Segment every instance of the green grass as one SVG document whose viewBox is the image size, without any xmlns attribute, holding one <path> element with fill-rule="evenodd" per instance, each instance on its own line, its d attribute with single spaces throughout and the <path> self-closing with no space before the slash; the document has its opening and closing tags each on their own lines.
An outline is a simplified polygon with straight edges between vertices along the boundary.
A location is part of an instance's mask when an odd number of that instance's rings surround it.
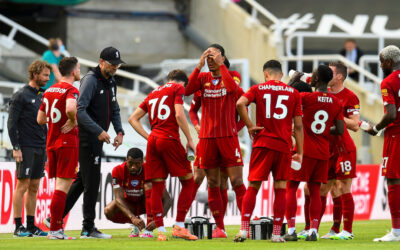
<svg viewBox="0 0 400 250">
<path fill-rule="evenodd" d="M 150 239 L 128 238 L 129 229 L 113 230 L 101 230 L 105 233 L 112 234 L 114 239 L 108 240 L 86 239 L 87 240 L 79 239 L 72 241 L 51 241 L 44 238 L 13 238 L 11 234 L 0 234 L 0 248 L 5 249 L 91 249 L 157 249 L 161 250 L 170 249 L 184 249 L 188 250 L 197 249 L 266 249 L 317 249 L 362 249 L 366 250 L 385 249 L 400 249 L 400 242 L 390 242 L 380 243 L 372 242 L 373 238 L 384 236 L 391 226 L 390 221 L 384 220 L 378 220 L 374 221 L 355 221 L 353 230 L 355 235 L 355 239 L 347 241 L 320 240 L 317 242 L 307 242 L 303 241 L 282 243 L 271 243 L 270 241 L 252 240 L 248 240 L 242 243 L 233 243 L 232 238 L 239 231 L 239 226 L 227 226 L 228 239 L 201 240 L 192 242 L 170 238 L 168 242 L 158 242 L 154 239 Z M 321 235 L 327 233 L 332 223 L 322 223 L 320 231 Z M 67 235 L 79 237 L 80 231 L 68 231 Z M 296 231 L 301 231 L 303 224 L 299 224 Z"/>
</svg>

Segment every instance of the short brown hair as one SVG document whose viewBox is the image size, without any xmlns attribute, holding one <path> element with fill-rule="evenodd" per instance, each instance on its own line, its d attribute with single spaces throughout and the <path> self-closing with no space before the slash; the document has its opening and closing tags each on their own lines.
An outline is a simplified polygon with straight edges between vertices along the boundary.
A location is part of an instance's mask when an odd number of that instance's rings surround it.
<svg viewBox="0 0 400 250">
<path fill-rule="evenodd" d="M 29 67 L 28 70 L 28 74 L 29 80 L 33 80 L 34 78 L 34 74 L 40 74 L 43 70 L 44 68 L 48 68 L 51 72 L 51 66 L 47 62 L 39 60 L 35 60 Z"/>
<path fill-rule="evenodd" d="M 345 66 L 342 62 L 338 61 L 336 62 L 331 62 L 330 61 L 329 66 L 335 67 L 337 73 L 342 75 L 344 80 L 345 78 L 346 80 L 347 74 L 347 69 L 346 64 Z"/>
<path fill-rule="evenodd" d="M 66 57 L 62 59 L 59 64 L 59 70 L 61 75 L 64 76 L 68 76 L 73 72 L 75 68 L 78 63 L 78 61 L 76 57 Z"/>
<path fill-rule="evenodd" d="M 186 84 L 183 84 L 186 86 L 188 82 L 188 78 L 186 74 L 183 70 L 177 69 L 173 70 L 168 74 L 168 81 L 182 81 Z"/>
</svg>

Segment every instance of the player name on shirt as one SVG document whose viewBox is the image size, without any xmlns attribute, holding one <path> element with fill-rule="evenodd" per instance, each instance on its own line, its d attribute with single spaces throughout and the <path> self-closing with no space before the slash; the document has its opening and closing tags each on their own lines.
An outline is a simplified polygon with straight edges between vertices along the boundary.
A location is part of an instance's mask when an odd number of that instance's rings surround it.
<svg viewBox="0 0 400 250">
<path fill-rule="evenodd" d="M 65 88 L 53 87 L 54 88 L 50 88 L 46 90 L 46 92 L 55 93 L 59 93 L 63 94 L 67 92 L 65 91 L 69 90 Z"/>
<path fill-rule="evenodd" d="M 333 103 L 333 101 L 331 97 L 327 97 L 319 96 L 318 98 L 318 102 L 327 103 Z"/>
<path fill-rule="evenodd" d="M 168 84 L 164 84 L 164 85 L 157 88 L 152 91 L 153 92 L 155 92 L 163 90 L 164 88 L 168 88 L 172 86 L 172 84 L 166 83 Z"/>
<path fill-rule="evenodd" d="M 284 91 L 292 93 L 294 93 L 294 89 L 292 87 L 286 86 L 281 86 L 277 85 L 279 86 L 273 85 L 260 85 L 257 87 L 261 90 L 265 90 L 280 91 Z"/>
</svg>

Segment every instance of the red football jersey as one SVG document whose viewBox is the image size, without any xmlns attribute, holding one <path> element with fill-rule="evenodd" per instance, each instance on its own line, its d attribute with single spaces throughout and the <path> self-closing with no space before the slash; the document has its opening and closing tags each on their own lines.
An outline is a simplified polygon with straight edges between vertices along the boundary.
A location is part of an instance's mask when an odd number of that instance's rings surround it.
<svg viewBox="0 0 400 250">
<path fill-rule="evenodd" d="M 330 129 L 334 124 L 334 120 L 343 120 L 342 108 L 338 99 L 333 94 L 320 92 L 308 93 L 304 92 L 300 94 L 302 100 L 303 114 L 304 145 L 304 155 L 312 158 L 324 160 L 329 159 L 330 155 L 329 149 Z"/>
<path fill-rule="evenodd" d="M 74 87 L 70 84 L 65 82 L 58 82 L 45 91 L 42 101 L 40 109 L 41 110 L 46 113 L 48 125 L 47 144 L 47 150 L 51 150 L 56 149 L 62 147 L 79 147 L 78 127 L 76 127 L 66 134 L 61 132 L 61 127 L 65 124 L 68 119 L 65 111 L 66 109 L 66 100 L 71 98 L 77 100 L 79 96 L 79 91 Z"/>
<path fill-rule="evenodd" d="M 343 116 L 347 118 L 351 115 L 359 114 L 360 104 L 358 97 L 350 90 L 346 88 L 337 93 L 332 93 L 338 98 L 342 105 L 343 111 Z M 347 129 L 345 129 L 344 133 L 340 136 L 331 136 L 330 145 L 331 149 L 331 153 L 337 154 L 355 151 L 356 147 Z"/>
<path fill-rule="evenodd" d="M 185 90 L 183 86 L 179 84 L 175 83 L 168 83 L 159 87 L 151 92 L 145 100 L 141 103 L 139 107 L 145 111 L 149 113 L 149 120 L 151 127 L 151 134 L 157 137 L 166 138 L 172 138 L 180 140 L 179 133 L 179 126 L 176 120 L 175 115 L 175 104 L 183 104 L 183 101 Z"/>
<path fill-rule="evenodd" d="M 194 126 L 198 125 L 200 122 L 200 120 L 197 113 L 201 106 L 201 91 L 199 90 L 194 94 L 193 98 L 189 112 L 189 116 L 191 121 Z M 244 123 L 240 118 L 236 110 L 235 116 L 236 118 L 236 126 L 238 133 L 245 125 Z M 236 93 L 236 102 L 244 93 L 243 89 L 239 87 L 238 91 Z"/>
<path fill-rule="evenodd" d="M 396 106 L 397 114 L 396 119 L 390 124 L 386 127 L 385 132 L 385 136 L 390 135 L 392 135 L 400 133 L 400 113 L 399 115 L 400 109 L 400 70 L 396 70 L 398 71 L 394 71 L 382 81 L 381 86 L 382 97 L 384 105 L 385 106 L 388 104 L 393 104 Z"/>
<path fill-rule="evenodd" d="M 143 162 L 143 166 L 140 172 L 135 175 L 131 175 L 128 170 L 126 166 L 126 162 L 125 162 L 113 168 L 112 173 L 112 180 L 113 188 L 122 188 L 124 191 L 126 199 L 133 202 L 137 202 L 142 199 L 144 199 L 144 193 L 145 195 L 144 187 L 145 182 L 146 184 L 144 171 L 145 165 Z"/>
<path fill-rule="evenodd" d="M 292 123 L 294 116 L 302 116 L 301 103 L 301 99 L 298 91 L 282 82 L 273 80 L 250 87 L 250 88 L 244 95 L 249 101 L 249 103 L 254 102 L 256 105 L 256 122 L 257 126 L 264 127 L 255 137 L 253 143 L 253 147 L 264 147 L 283 152 L 289 152 L 292 147 L 292 141 L 291 137 L 292 131 Z"/>
<path fill-rule="evenodd" d="M 233 136 L 237 135 L 236 120 L 235 114 L 236 110 L 236 95 L 239 88 L 238 86 L 240 82 L 240 74 L 235 71 L 228 71 L 225 66 L 220 66 L 221 76 L 215 77 L 212 76 L 211 72 L 204 72 L 200 73 L 197 67 L 190 76 L 188 85 L 185 94 L 190 95 L 201 89 L 201 111 L 202 115 L 199 138 L 211 138 Z"/>
</svg>

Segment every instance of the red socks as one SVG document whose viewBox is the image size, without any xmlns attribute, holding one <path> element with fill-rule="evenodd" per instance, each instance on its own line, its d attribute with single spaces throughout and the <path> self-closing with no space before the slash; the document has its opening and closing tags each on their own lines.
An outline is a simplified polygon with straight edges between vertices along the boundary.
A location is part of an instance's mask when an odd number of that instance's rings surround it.
<svg viewBox="0 0 400 250">
<path fill-rule="evenodd" d="M 194 197 L 193 196 L 193 191 L 195 183 L 193 177 L 192 178 L 185 180 L 180 180 L 182 187 L 182 188 L 179 195 L 177 207 L 177 213 L 176 222 L 184 222 L 185 218 L 186 215 L 191 206 Z"/>
<path fill-rule="evenodd" d="M 352 227 L 354 215 L 354 202 L 353 197 L 351 193 L 346 193 L 341 196 L 342 203 L 343 219 L 343 225 L 344 223 L 343 229 L 347 231 L 348 232 L 352 233 Z"/>
<path fill-rule="evenodd" d="M 222 190 L 221 189 L 222 205 L 222 212 L 221 212 L 224 217 L 226 210 L 228 202 L 228 190 L 227 188 Z M 241 208 L 238 209 L 241 210 Z"/>
<path fill-rule="evenodd" d="M 288 227 L 289 228 L 295 227 L 295 223 L 297 206 L 297 199 L 296 195 L 299 184 L 299 182 L 289 181 L 287 182 L 286 195 L 286 216 Z"/>
<path fill-rule="evenodd" d="M 251 216 L 255 207 L 257 194 L 259 189 L 249 186 L 243 198 L 241 218 L 241 230 L 245 230 L 249 233 L 249 225 Z"/>
<path fill-rule="evenodd" d="M 276 189 L 275 187 L 274 191 L 275 195 L 275 198 L 273 208 L 274 217 L 273 226 L 273 234 L 276 235 L 280 235 L 281 231 L 282 223 L 283 223 L 286 205 L 286 189 Z"/>
<path fill-rule="evenodd" d="M 57 231 L 61 229 L 62 229 L 63 214 L 65 206 L 66 198 L 67 194 L 62 191 L 58 190 L 55 190 L 51 201 L 50 210 L 51 218 L 50 231 Z"/>
<path fill-rule="evenodd" d="M 332 228 L 330 229 L 338 233 L 340 232 L 340 227 L 342 216 L 342 200 L 340 195 L 339 197 L 333 198 L 333 223 L 334 221 Z"/>
<path fill-rule="evenodd" d="M 321 210 L 322 206 L 320 192 L 320 183 L 312 182 L 308 182 L 310 183 L 307 183 L 309 189 L 310 197 L 310 203 L 309 216 L 311 220 L 311 228 L 317 229 L 318 230 L 321 217 Z"/>
<path fill-rule="evenodd" d="M 310 229 L 310 216 L 309 212 L 310 202 L 310 197 L 309 195 L 305 195 L 304 211 L 305 221 L 305 228 L 303 229 L 308 230 Z"/>
<path fill-rule="evenodd" d="M 163 212 L 162 195 L 165 188 L 165 183 L 164 181 L 160 181 L 158 182 L 152 182 L 151 203 L 151 209 L 154 221 L 155 221 L 157 227 L 159 227 L 164 226 L 163 219 Z M 191 192 L 190 197 L 192 197 L 192 193 Z"/>
<path fill-rule="evenodd" d="M 400 229 L 400 198 L 399 200 L 400 194 L 400 184 L 395 184 L 397 185 L 389 185 L 388 188 L 388 194 L 389 206 L 391 214 L 392 220 L 392 228 L 396 229 Z"/>
<path fill-rule="evenodd" d="M 216 187 L 212 188 L 208 187 L 208 197 L 209 207 L 211 211 L 217 226 L 218 227 L 224 230 L 224 224 L 223 220 L 224 216 L 222 212 L 223 207 L 221 194 L 220 187 Z"/>
<path fill-rule="evenodd" d="M 153 221 L 153 216 L 151 210 L 151 193 L 152 193 L 151 189 L 145 191 L 145 197 L 146 209 L 147 225 L 151 222 Z"/>
<path fill-rule="evenodd" d="M 237 186 L 233 188 L 235 192 L 236 196 L 237 205 L 239 209 L 240 212 L 242 208 L 242 201 L 244 196 L 246 192 L 246 188 L 244 184 Z"/>
</svg>

